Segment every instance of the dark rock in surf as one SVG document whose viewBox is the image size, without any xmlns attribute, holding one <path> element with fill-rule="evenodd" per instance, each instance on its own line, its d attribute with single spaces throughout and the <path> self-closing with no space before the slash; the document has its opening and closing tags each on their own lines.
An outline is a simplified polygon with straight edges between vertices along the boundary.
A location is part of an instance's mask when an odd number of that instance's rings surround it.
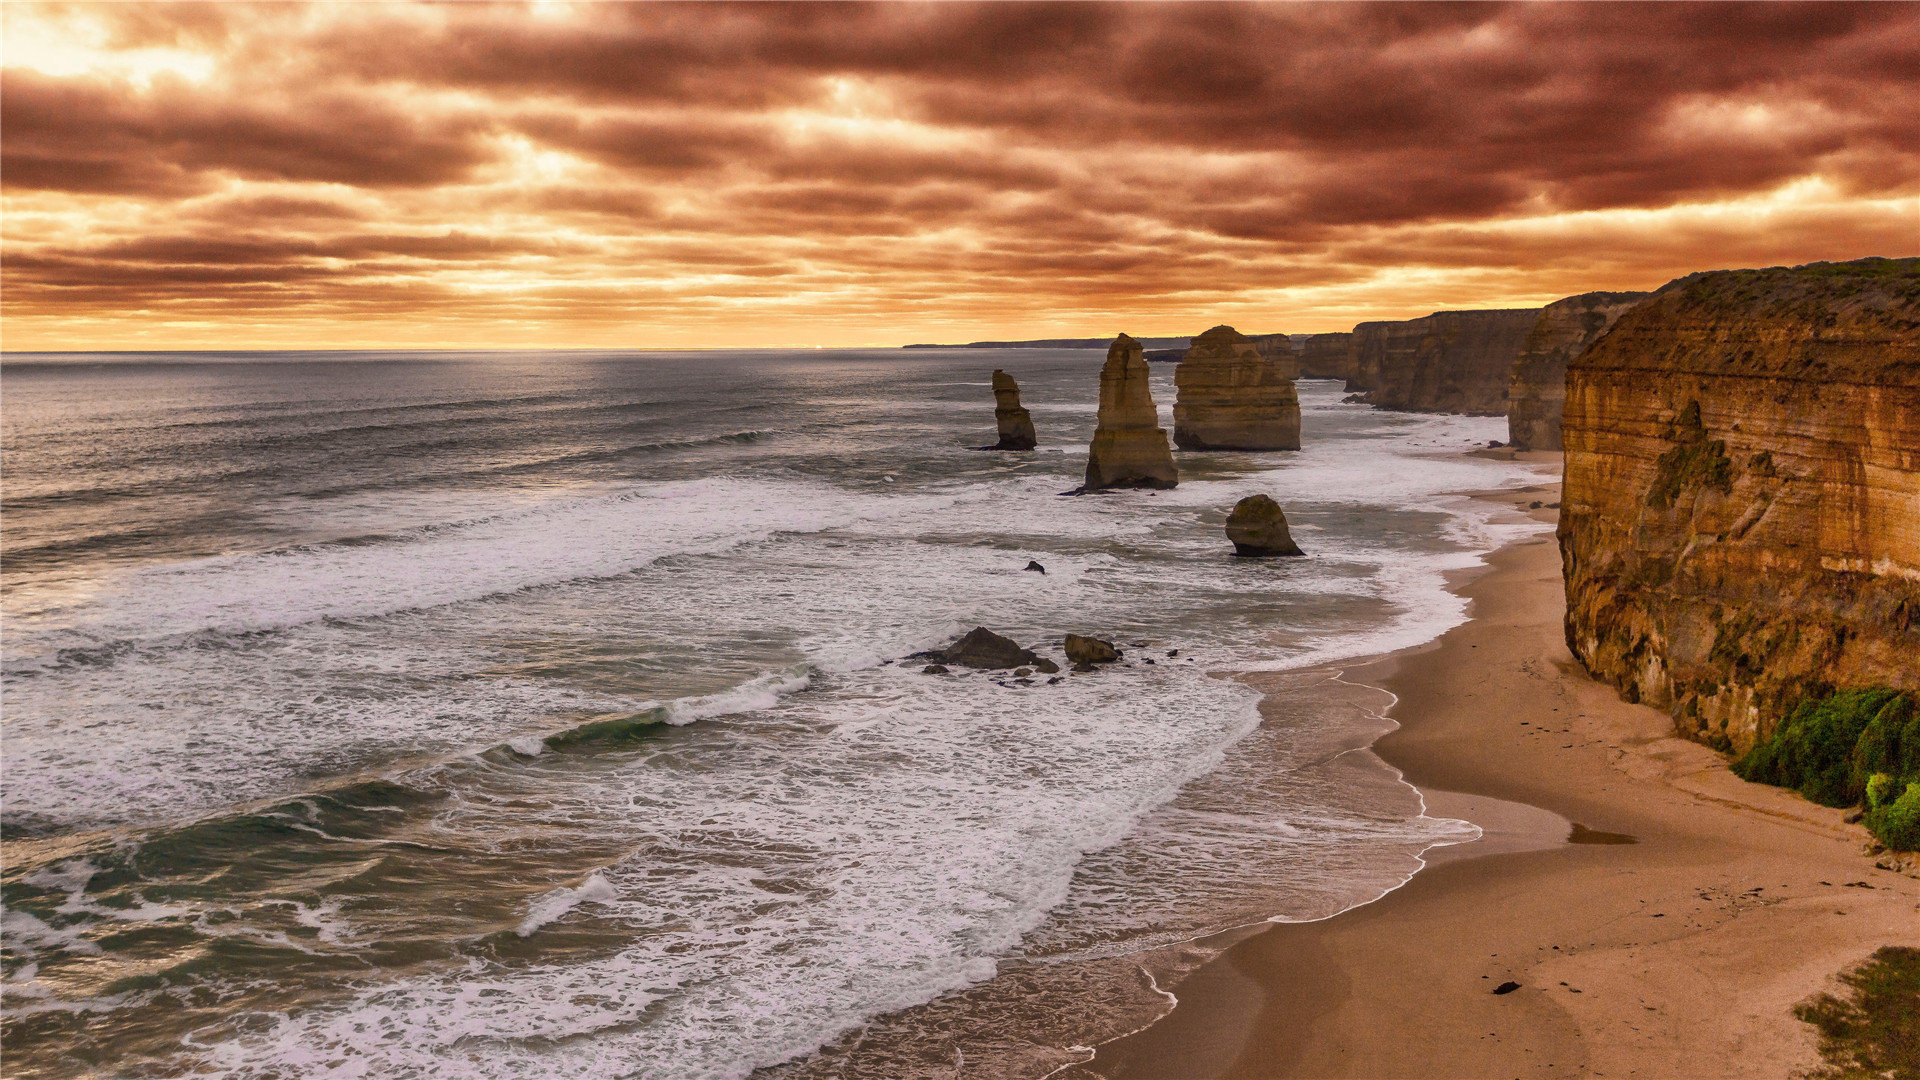
<svg viewBox="0 0 1920 1080">
<path fill-rule="evenodd" d="M 1225 523 L 1226 536 L 1234 543 L 1236 555 L 1250 557 L 1283 556 L 1301 556 L 1305 554 L 1292 540 L 1284 513 L 1275 501 L 1261 493 L 1239 500 Z"/>
<path fill-rule="evenodd" d="M 934 675 L 945 674 L 949 673 L 949 668 L 941 664 L 936 663 L 925 666 L 922 670 L 922 674 Z"/>
<path fill-rule="evenodd" d="M 1068 659 L 1076 665 L 1076 670 L 1094 664 L 1118 662 L 1121 654 L 1110 641 L 1068 633 L 1064 640 L 1064 650 Z"/>
<path fill-rule="evenodd" d="M 1033 666 L 1042 673 L 1051 674 L 1057 673 L 1060 669 L 1058 665 L 1049 659 L 1041 657 L 1035 661 Z"/>
<path fill-rule="evenodd" d="M 940 663 L 987 669 L 1008 669 L 1026 666 L 1038 666 L 1040 657 L 1009 639 L 996 634 L 983 627 L 977 627 L 946 648 L 929 654 L 930 658 Z"/>
<path fill-rule="evenodd" d="M 1031 560 L 1023 570 L 1033 572 L 1037 572 L 1045 575 L 1047 572 L 1044 566 L 1036 561 Z"/>
</svg>

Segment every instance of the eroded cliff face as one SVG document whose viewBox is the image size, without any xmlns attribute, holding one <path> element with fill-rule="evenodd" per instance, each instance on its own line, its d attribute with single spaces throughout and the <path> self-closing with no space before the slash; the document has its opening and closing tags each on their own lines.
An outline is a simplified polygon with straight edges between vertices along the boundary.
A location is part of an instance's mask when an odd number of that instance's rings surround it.
<svg viewBox="0 0 1920 1080">
<path fill-rule="evenodd" d="M 1541 310 L 1514 365 L 1507 395 L 1510 445 L 1520 450 L 1557 450 L 1562 448 L 1561 429 L 1568 363 L 1586 349 L 1625 312 L 1650 294 L 1639 292 L 1591 292 L 1557 301 Z"/>
<path fill-rule="evenodd" d="M 1354 385 L 1357 358 L 1354 336 L 1351 332 L 1315 334 L 1307 337 L 1300 355 L 1301 376 L 1311 378 L 1336 378 L 1346 381 L 1349 393 L 1365 388 Z"/>
<path fill-rule="evenodd" d="M 1673 282 L 1621 316 L 1613 328 L 1568 365 L 1564 419 L 1565 490 L 1558 534 L 1565 569 L 1568 646 L 1593 675 L 1618 687 L 1625 697 L 1671 710 L 1681 734 L 1739 753 L 1767 735 L 1797 699 L 1837 687 L 1886 686 L 1920 689 L 1920 258 L 1701 274 Z"/>
<path fill-rule="evenodd" d="M 1511 372 L 1540 313 L 1540 309 L 1441 311 L 1412 321 L 1359 323 L 1354 329 L 1356 379 L 1349 389 L 1366 389 L 1368 404 L 1391 409 L 1504 416 Z"/>
<path fill-rule="evenodd" d="M 1223 324 L 1196 337 L 1175 372 L 1176 392 L 1174 444 L 1185 450 L 1296 450 L 1300 448 L 1300 407 L 1292 376 L 1293 365 L 1263 354 L 1254 341 Z M 1285 349 L 1286 338 L 1280 337 L 1280 347 Z"/>
</svg>

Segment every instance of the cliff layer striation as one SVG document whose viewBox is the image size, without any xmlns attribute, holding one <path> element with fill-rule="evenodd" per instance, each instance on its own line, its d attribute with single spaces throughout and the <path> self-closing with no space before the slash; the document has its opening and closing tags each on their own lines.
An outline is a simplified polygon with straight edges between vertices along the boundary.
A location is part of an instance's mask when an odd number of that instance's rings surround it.
<svg viewBox="0 0 1920 1080">
<path fill-rule="evenodd" d="M 1567 644 L 1588 671 L 1629 698 L 1672 711 L 1681 734 L 1740 753 L 1771 734 L 1796 701 L 1848 687 L 1920 688 L 1920 259 L 1872 261 L 1700 274 L 1674 281 L 1630 311 L 1568 367 L 1564 419 L 1565 491 L 1558 535 L 1565 571 Z"/>
</svg>

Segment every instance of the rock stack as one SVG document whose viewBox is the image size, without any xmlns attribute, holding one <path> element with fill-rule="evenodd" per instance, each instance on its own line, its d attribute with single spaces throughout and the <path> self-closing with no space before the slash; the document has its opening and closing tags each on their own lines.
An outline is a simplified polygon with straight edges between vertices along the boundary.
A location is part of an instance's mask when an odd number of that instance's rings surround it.
<svg viewBox="0 0 1920 1080">
<path fill-rule="evenodd" d="M 1157 411 L 1150 392 L 1149 372 L 1140 343 L 1123 333 L 1112 342 L 1101 375 L 1097 425 L 1090 449 L 1083 492 L 1115 488 L 1171 488 L 1177 485 L 1177 476 L 1165 430 L 1158 426 Z"/>
<path fill-rule="evenodd" d="M 1285 364 L 1261 353 L 1254 341 L 1223 324 L 1195 337 L 1176 371 L 1175 444 L 1184 450 L 1296 450 L 1300 448 L 1300 407 L 1290 372 L 1294 369 L 1290 356 Z"/>
<path fill-rule="evenodd" d="M 1512 371 L 1508 395 L 1509 443 L 1518 450 L 1560 450 L 1568 363 L 1583 352 L 1625 312 L 1648 296 L 1641 292 L 1592 292 L 1563 299 L 1543 308 Z"/>
<path fill-rule="evenodd" d="M 998 443 L 991 449 L 1002 450 L 1033 450 L 1037 444 L 1037 436 L 1029 411 L 1021 406 L 1018 385 L 1012 377 L 1002 370 L 996 369 L 992 375 L 992 387 L 996 404 L 995 413 L 998 429 Z"/>
<path fill-rule="evenodd" d="M 1293 540 L 1283 511 L 1272 498 L 1263 493 L 1240 499 L 1230 514 L 1225 525 L 1225 532 L 1236 548 L 1235 555 L 1251 557 L 1282 556 L 1300 556 L 1305 554 Z"/>
</svg>

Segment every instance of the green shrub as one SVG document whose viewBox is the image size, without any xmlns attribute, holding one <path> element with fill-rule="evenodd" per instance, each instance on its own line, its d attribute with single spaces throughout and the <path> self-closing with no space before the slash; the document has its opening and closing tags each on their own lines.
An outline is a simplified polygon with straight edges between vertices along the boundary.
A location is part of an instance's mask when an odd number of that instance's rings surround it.
<svg viewBox="0 0 1920 1080">
<path fill-rule="evenodd" d="M 1827 1066 L 1809 1074 L 1818 1080 L 1861 1080 L 1890 1077 L 1899 1080 L 1920 1079 L 1920 949 L 1888 945 L 1877 950 L 1865 963 L 1838 976 L 1846 988 L 1842 998 L 1824 992 L 1794 1008 L 1795 1017 L 1815 1026 L 1820 1034 L 1820 1052 Z"/>
<path fill-rule="evenodd" d="M 1869 827 L 1889 846 L 1904 849 L 1919 848 L 1920 795 L 1913 795 L 1911 785 L 1920 780 L 1920 708 L 1910 692 L 1880 688 L 1838 691 L 1824 698 L 1803 700 L 1778 727 L 1769 741 L 1759 744 L 1732 765 L 1734 772 L 1747 780 L 1794 788 L 1811 800 L 1828 806 L 1849 807 L 1870 799 Z M 1907 790 L 1883 808 L 1869 798 L 1869 783 L 1873 783 L 1882 801 L 1895 792 Z M 1889 825 L 1891 835 L 1873 822 L 1906 823 Z"/>
<path fill-rule="evenodd" d="M 1889 801 L 1888 796 L 1896 790 L 1896 780 L 1892 775 L 1882 772 L 1876 772 L 1869 778 L 1865 791 L 1866 805 L 1871 810 L 1880 808 Z"/>
<path fill-rule="evenodd" d="M 1881 842 L 1892 848 L 1902 850 L 1920 850 L 1920 780 L 1908 783 L 1903 793 L 1896 799 L 1869 812 L 1865 820 L 1867 826 Z"/>
</svg>

